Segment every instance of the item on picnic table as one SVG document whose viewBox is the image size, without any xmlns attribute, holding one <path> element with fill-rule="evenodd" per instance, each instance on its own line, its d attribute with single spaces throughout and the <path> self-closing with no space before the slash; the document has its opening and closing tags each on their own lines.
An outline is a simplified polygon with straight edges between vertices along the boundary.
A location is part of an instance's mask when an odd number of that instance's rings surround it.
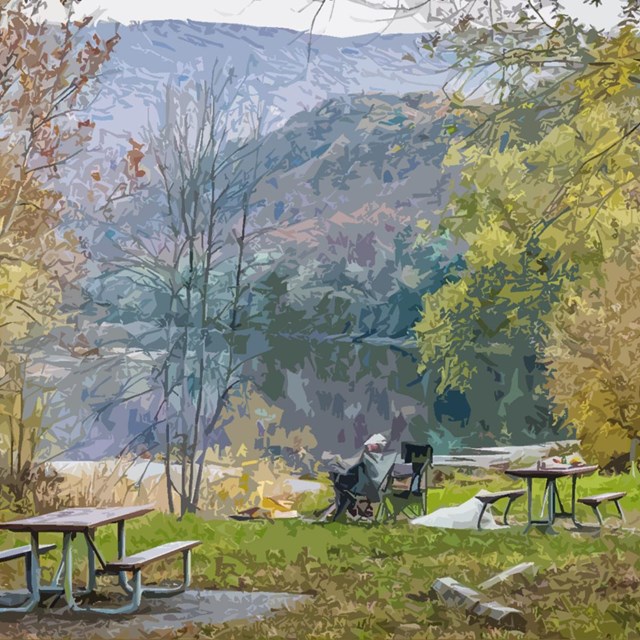
<svg viewBox="0 0 640 640">
<path fill-rule="evenodd" d="M 544 459 L 540 461 L 536 465 L 538 469 L 548 469 L 572 467 L 583 466 L 587 464 L 580 454 L 572 453 L 573 454 L 559 455 Z"/>
</svg>

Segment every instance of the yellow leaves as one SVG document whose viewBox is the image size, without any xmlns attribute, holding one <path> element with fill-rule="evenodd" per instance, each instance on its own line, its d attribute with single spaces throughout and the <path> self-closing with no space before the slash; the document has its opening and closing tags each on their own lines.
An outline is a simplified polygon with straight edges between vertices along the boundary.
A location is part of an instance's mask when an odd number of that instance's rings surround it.
<svg viewBox="0 0 640 640">
<path fill-rule="evenodd" d="M 3 328 L 1 342 L 5 342 L 24 338 L 29 335 L 34 325 L 38 325 L 43 329 L 50 328 L 55 310 L 61 299 L 61 292 L 58 284 L 48 272 L 22 261 L 6 261 L 0 264 L 0 324 Z"/>
<path fill-rule="evenodd" d="M 627 243 L 618 246 L 601 268 L 603 280 L 595 280 L 580 294 L 572 291 L 555 310 L 554 326 L 545 353 L 552 362 L 553 376 L 549 381 L 550 390 L 559 408 L 567 411 L 569 420 L 574 424 L 587 452 L 603 464 L 628 451 L 630 435 L 640 432 L 640 420 L 636 407 L 640 394 L 640 371 L 636 365 L 640 356 L 640 238 L 637 233 Z"/>
<path fill-rule="evenodd" d="M 37 275 L 37 270 L 30 265 L 24 262 L 4 262 L 0 264 L 0 295 L 6 298 L 21 300 L 22 296 L 26 294 L 26 283 Z"/>
<path fill-rule="evenodd" d="M 502 152 L 496 151 L 478 155 L 474 159 L 469 158 L 468 170 L 465 175 L 475 186 L 480 191 L 487 190 L 501 192 L 508 191 L 513 188 L 517 189 L 522 182 L 522 174 L 525 169 L 522 164 L 522 152 L 513 147 Z"/>
<path fill-rule="evenodd" d="M 20 83 L 25 91 L 28 92 L 32 91 L 34 84 L 33 77 L 32 79 L 31 75 L 23 71 L 20 75 Z"/>
<path fill-rule="evenodd" d="M 498 221 L 494 218 L 485 223 L 478 231 L 467 236 L 467 241 L 471 243 L 465 257 L 469 266 L 473 268 L 480 268 L 484 266 L 502 263 L 513 269 L 517 266 L 523 248 L 518 246 L 516 236 L 500 226 Z"/>
<path fill-rule="evenodd" d="M 463 164 L 465 157 L 463 153 L 464 145 L 462 142 L 458 141 L 459 142 L 452 142 L 449 147 L 446 155 L 443 162 L 443 166 L 448 167 L 453 167 L 460 166 Z"/>
<path fill-rule="evenodd" d="M 523 158 L 534 164 L 541 164 L 545 168 L 557 168 L 561 169 L 574 164 L 577 154 L 579 142 L 576 132 L 570 125 L 561 125 L 554 128 L 536 145 L 532 145 L 527 148 Z"/>
<path fill-rule="evenodd" d="M 460 160 L 463 165 L 461 185 L 465 192 L 453 199 L 452 216 L 445 225 L 470 245 L 468 260 L 471 267 L 503 261 L 511 267 L 517 253 L 533 237 L 539 242 L 542 253 L 552 255 L 559 251 L 563 261 L 576 262 L 584 266 L 588 276 L 614 250 L 621 236 L 637 224 L 638 197 L 633 194 L 640 178 L 640 137 L 629 133 L 637 123 L 640 104 L 635 87 L 623 100 L 582 100 L 580 107 L 567 121 L 552 128 L 537 141 L 503 148 L 455 147 L 450 153 L 450 160 Z"/>
<path fill-rule="evenodd" d="M 468 304 L 469 303 L 467 283 L 462 279 L 456 282 L 446 284 L 433 294 L 427 294 L 423 299 L 425 310 L 424 319 L 415 326 L 418 331 L 427 331 L 432 327 L 440 323 L 444 315 L 449 309 L 454 310 Z"/>
<path fill-rule="evenodd" d="M 7 416 L 11 418 L 18 419 L 20 418 L 22 411 L 21 395 L 17 392 L 0 389 L 0 416 Z"/>
<path fill-rule="evenodd" d="M 435 361 L 444 362 L 448 372 L 442 372 L 443 385 L 453 384 L 453 377 L 462 375 L 462 368 L 466 372 L 465 375 L 470 373 L 469 365 L 459 358 L 454 345 L 454 316 L 460 313 L 472 315 L 473 311 L 470 306 L 473 302 L 469 296 L 467 283 L 463 280 L 447 283 L 434 293 L 425 295 L 423 299 L 424 312 L 421 320 L 415 325 L 414 329 L 417 334 L 423 363 L 431 364 Z M 463 380 L 456 377 L 455 384 L 459 389 L 463 384 Z"/>
<path fill-rule="evenodd" d="M 451 96 L 450 101 L 451 107 L 456 108 L 460 108 L 464 106 L 465 101 L 465 97 L 461 89 L 457 89 L 459 90 L 455 90 Z"/>
<path fill-rule="evenodd" d="M 640 55 L 640 42 L 632 27 L 626 26 L 616 36 L 608 39 L 604 46 L 599 47 L 592 52 L 595 59 L 591 64 L 589 70 L 578 79 L 576 83 L 587 99 L 592 100 L 601 98 L 605 95 L 614 97 L 627 91 L 634 86 L 638 68 L 637 60 Z"/>
</svg>

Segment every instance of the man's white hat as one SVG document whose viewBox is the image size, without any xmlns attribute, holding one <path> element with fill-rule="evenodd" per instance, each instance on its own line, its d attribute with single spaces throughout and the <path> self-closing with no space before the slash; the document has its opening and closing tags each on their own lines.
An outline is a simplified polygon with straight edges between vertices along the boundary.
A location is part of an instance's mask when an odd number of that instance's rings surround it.
<svg viewBox="0 0 640 640">
<path fill-rule="evenodd" d="M 374 434 L 367 440 L 364 443 L 365 446 L 374 445 L 381 445 L 383 446 L 387 444 L 387 440 L 385 436 L 381 434 Z"/>
</svg>

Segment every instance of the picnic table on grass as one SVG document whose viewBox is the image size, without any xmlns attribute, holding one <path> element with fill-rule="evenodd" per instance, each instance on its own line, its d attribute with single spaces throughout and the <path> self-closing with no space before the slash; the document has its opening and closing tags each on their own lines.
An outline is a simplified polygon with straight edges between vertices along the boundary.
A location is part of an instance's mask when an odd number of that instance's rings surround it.
<svg viewBox="0 0 640 640">
<path fill-rule="evenodd" d="M 189 586 L 191 549 L 200 544 L 200 541 L 182 541 L 170 542 L 130 556 L 126 554 L 125 525 L 127 521 L 144 515 L 154 510 L 151 505 L 133 507 L 73 508 L 17 520 L 0 523 L 0 530 L 30 534 L 30 545 L 0 552 L 0 562 L 24 558 L 29 599 L 20 607 L 0 608 L 0 613 L 28 613 L 38 606 L 42 596 L 63 595 L 70 610 L 109 614 L 133 613 L 138 608 L 143 593 L 153 596 L 165 596 L 183 592 Z M 148 563 L 182 553 L 184 580 L 178 588 L 155 588 L 142 587 L 141 571 Z M 132 597 L 130 602 L 119 608 L 104 609 L 78 606 L 74 597 L 84 596 L 94 592 L 96 588 L 96 578 L 100 575 L 113 575 L 118 577 L 119 586 Z M 55 545 L 39 545 L 40 533 L 62 534 L 62 558 L 51 584 L 41 585 L 40 555 L 55 549 Z M 84 590 L 75 590 L 73 582 L 73 558 L 72 541 L 78 535 L 83 536 L 87 544 L 88 564 L 87 584 Z M 98 528 L 113 524 L 117 526 L 118 559 L 107 563 L 96 545 L 95 533 Z M 128 572 L 133 575 L 130 583 L 127 578 Z M 101 567 L 96 569 L 96 559 Z"/>
<path fill-rule="evenodd" d="M 566 464 L 544 467 L 538 465 L 519 469 L 508 469 L 504 472 L 511 477 L 526 479 L 528 499 L 528 523 L 525 529 L 525 534 L 533 527 L 543 527 L 547 533 L 556 533 L 552 526 L 557 518 L 570 518 L 578 529 L 583 526 L 576 518 L 576 486 L 578 478 L 593 473 L 598 469 L 597 465 L 570 465 Z M 534 479 L 545 480 L 545 495 L 548 511 L 546 519 L 535 519 L 533 515 L 532 492 Z M 570 511 L 564 509 L 557 486 L 557 479 L 571 478 L 571 496 Z"/>
</svg>

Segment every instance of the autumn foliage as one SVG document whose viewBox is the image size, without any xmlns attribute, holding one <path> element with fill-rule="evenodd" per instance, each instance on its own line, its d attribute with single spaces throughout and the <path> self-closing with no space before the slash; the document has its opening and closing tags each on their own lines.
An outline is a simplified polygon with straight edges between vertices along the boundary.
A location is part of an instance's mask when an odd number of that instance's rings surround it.
<svg viewBox="0 0 640 640">
<path fill-rule="evenodd" d="M 34 446 L 33 429 L 25 430 L 22 402 L 22 390 L 30 342 L 66 320 L 59 310 L 64 291 L 78 274 L 82 261 L 72 232 L 62 232 L 59 227 L 66 210 L 65 195 L 57 185 L 69 161 L 85 149 L 92 132 L 92 122 L 78 116 L 90 95 L 91 84 L 103 64 L 110 56 L 118 40 L 117 35 L 105 41 L 88 30 L 90 19 L 74 19 L 74 2 L 66 2 L 67 18 L 62 24 L 54 25 L 40 20 L 43 4 L 39 1 L 1 0 L 0 5 L 0 194 L 0 437 L 3 441 L 2 467 L 18 473 L 29 459 Z"/>
</svg>

